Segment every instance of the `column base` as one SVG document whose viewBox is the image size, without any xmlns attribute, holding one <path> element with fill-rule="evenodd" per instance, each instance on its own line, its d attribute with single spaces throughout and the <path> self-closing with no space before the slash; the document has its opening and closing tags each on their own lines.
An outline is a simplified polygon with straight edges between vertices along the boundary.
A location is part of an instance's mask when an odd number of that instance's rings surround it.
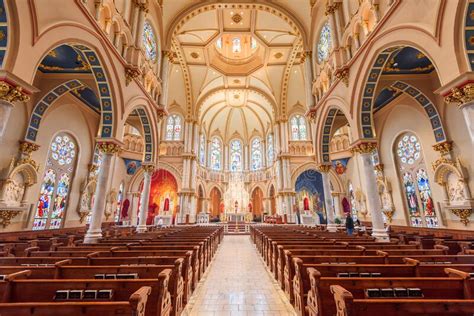
<svg viewBox="0 0 474 316">
<path fill-rule="evenodd" d="M 86 234 L 84 238 L 84 243 L 96 243 L 103 237 L 102 234 L 101 229 L 93 231 L 89 230 Z"/>
<path fill-rule="evenodd" d="M 375 237 L 377 242 L 390 242 L 390 238 L 388 234 L 385 229 L 373 229 L 372 234 L 373 237 Z"/>
<path fill-rule="evenodd" d="M 327 231 L 332 232 L 337 232 L 337 224 L 327 224 Z"/>
<path fill-rule="evenodd" d="M 139 233 L 143 233 L 147 231 L 147 226 L 145 225 L 138 225 L 136 229 L 136 232 Z"/>
</svg>

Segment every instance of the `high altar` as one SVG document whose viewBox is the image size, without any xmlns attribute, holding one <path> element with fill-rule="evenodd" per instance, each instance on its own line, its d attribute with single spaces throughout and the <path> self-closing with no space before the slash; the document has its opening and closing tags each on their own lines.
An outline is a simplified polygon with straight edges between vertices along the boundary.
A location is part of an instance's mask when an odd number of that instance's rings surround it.
<svg viewBox="0 0 474 316">
<path fill-rule="evenodd" d="M 236 172 L 231 174 L 229 180 L 228 187 L 224 194 L 224 212 L 222 220 L 229 222 L 234 222 L 251 221 L 252 215 L 249 211 L 248 207 L 249 203 L 249 194 L 246 189 L 242 174 Z"/>
</svg>

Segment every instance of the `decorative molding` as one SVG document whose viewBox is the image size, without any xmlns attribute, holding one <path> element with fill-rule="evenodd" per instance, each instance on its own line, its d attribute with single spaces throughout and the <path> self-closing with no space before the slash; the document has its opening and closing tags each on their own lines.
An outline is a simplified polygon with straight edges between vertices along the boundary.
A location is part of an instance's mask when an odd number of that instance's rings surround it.
<svg viewBox="0 0 474 316">
<path fill-rule="evenodd" d="M 340 80 L 344 83 L 347 88 L 349 84 L 349 68 L 345 67 L 344 67 L 335 71 L 335 77 Z"/>
<path fill-rule="evenodd" d="M 128 67 L 125 69 L 126 85 L 127 87 L 134 79 L 138 78 L 141 74 L 140 70 L 138 68 L 134 67 Z"/>
<path fill-rule="evenodd" d="M 375 164 L 374 169 L 379 172 L 383 172 L 384 170 L 384 164 L 379 163 L 379 164 L 376 165 Z"/>
<path fill-rule="evenodd" d="M 474 100 L 474 84 L 472 83 L 468 83 L 462 87 L 458 87 L 451 89 L 451 91 L 449 95 L 445 96 L 444 100 L 448 103 L 457 103 L 458 107 L 466 103 L 468 103 Z"/>
<path fill-rule="evenodd" d="M 13 86 L 8 83 L 4 81 L 0 81 L 0 100 L 6 101 L 10 103 L 17 102 L 26 102 L 30 100 L 30 96 L 24 92 L 23 93 L 23 88 L 19 86 Z"/>
<path fill-rule="evenodd" d="M 325 15 L 327 16 L 334 13 L 340 6 L 341 3 L 337 2 L 332 5 L 327 5 L 326 8 Z"/>
<path fill-rule="evenodd" d="M 459 217 L 461 222 L 466 226 L 467 226 L 470 221 L 469 217 L 470 217 L 473 211 L 472 209 L 451 209 L 451 212 L 458 217 Z"/>
<path fill-rule="evenodd" d="M 388 223 L 392 223 L 393 216 L 395 211 L 393 209 L 391 210 L 384 210 L 382 211 L 385 215 L 386 216 L 388 221 L 390 222 Z"/>
<path fill-rule="evenodd" d="M 19 149 L 21 153 L 27 155 L 27 156 L 31 156 L 32 152 L 38 151 L 40 147 L 38 144 L 24 140 L 19 142 L 20 144 Z"/>
<path fill-rule="evenodd" d="M 456 167 L 456 163 L 450 159 L 445 157 L 441 157 L 432 163 L 432 167 L 434 171 L 435 170 L 442 164 L 445 164 L 450 165 L 454 167 Z"/>
<path fill-rule="evenodd" d="M 305 114 L 305 115 L 311 122 L 316 123 L 317 115 L 317 108 L 315 107 L 311 107 Z"/>
</svg>

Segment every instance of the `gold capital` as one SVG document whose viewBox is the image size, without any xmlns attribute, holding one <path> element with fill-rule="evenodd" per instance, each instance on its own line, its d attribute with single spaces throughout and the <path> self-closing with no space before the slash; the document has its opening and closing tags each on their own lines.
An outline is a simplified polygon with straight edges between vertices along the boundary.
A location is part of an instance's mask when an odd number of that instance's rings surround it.
<svg viewBox="0 0 474 316">
<path fill-rule="evenodd" d="M 362 142 L 351 147 L 350 151 L 353 153 L 357 153 L 364 154 L 371 153 L 377 149 L 377 143 L 373 142 Z"/>
<path fill-rule="evenodd" d="M 6 101 L 10 103 L 17 101 L 21 102 L 25 102 L 29 100 L 30 98 L 25 92 L 24 94 L 22 87 L 17 86 L 15 87 L 11 85 L 4 81 L 0 81 L 0 100 L 2 100 Z"/>
<path fill-rule="evenodd" d="M 99 143 L 98 144 L 98 148 L 100 152 L 107 154 L 114 154 L 118 153 L 121 149 L 121 147 L 117 144 L 110 142 L 101 142 Z"/>
<path fill-rule="evenodd" d="M 319 172 L 324 173 L 328 173 L 331 169 L 332 166 L 329 164 L 322 164 L 317 167 Z"/>
<path fill-rule="evenodd" d="M 452 89 L 450 94 L 445 97 L 445 102 L 450 103 L 457 103 L 458 105 L 459 106 L 466 103 L 470 102 L 474 100 L 474 84 L 470 83 L 462 87 L 457 87 Z"/>
</svg>

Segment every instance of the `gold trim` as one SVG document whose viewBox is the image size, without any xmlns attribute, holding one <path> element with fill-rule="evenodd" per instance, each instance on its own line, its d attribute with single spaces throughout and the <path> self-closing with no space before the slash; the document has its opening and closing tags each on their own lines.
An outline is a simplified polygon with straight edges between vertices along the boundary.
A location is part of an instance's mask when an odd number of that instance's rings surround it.
<svg viewBox="0 0 474 316">
<path fill-rule="evenodd" d="M 115 154 L 119 152 L 120 152 L 121 148 L 118 144 L 107 142 L 101 142 L 99 143 L 98 144 L 98 148 L 100 152 L 107 154 Z"/>
<path fill-rule="evenodd" d="M 387 218 L 390 224 L 391 223 L 392 223 L 393 216 L 395 211 L 393 210 L 383 210 L 382 212 L 384 213 Z"/>
<path fill-rule="evenodd" d="M 328 173 L 331 169 L 332 166 L 329 164 L 322 164 L 317 167 L 317 168 L 319 172 L 324 173 Z"/>
<path fill-rule="evenodd" d="M 438 143 L 432 146 L 435 151 L 440 152 L 441 155 L 444 155 L 450 152 L 452 149 L 453 142 L 451 141 L 443 141 L 445 142 Z"/>
<path fill-rule="evenodd" d="M 139 77 L 141 73 L 138 68 L 126 68 L 125 72 L 126 82 L 126 86 L 127 86 L 135 79 Z"/>
<path fill-rule="evenodd" d="M 356 153 L 364 154 L 371 153 L 377 149 L 377 143 L 373 142 L 362 142 L 351 147 L 350 150 L 353 154 Z"/>
<path fill-rule="evenodd" d="M 469 218 L 472 213 L 472 209 L 451 209 L 451 212 L 458 217 L 459 217 L 461 222 L 466 226 L 467 226 L 470 221 Z"/>
<path fill-rule="evenodd" d="M 144 171 L 144 172 L 149 173 L 153 173 L 155 169 L 155 165 L 153 164 L 142 164 L 142 166 L 141 166 Z"/>
<path fill-rule="evenodd" d="M 8 102 L 11 103 L 16 101 L 21 102 L 26 102 L 30 100 L 30 96 L 23 92 L 23 91 L 22 87 L 18 86 L 15 87 L 9 84 L 4 81 L 0 81 L 0 100 L 3 100 Z"/>
<path fill-rule="evenodd" d="M 470 83 L 462 87 L 458 88 L 454 88 L 450 91 L 452 92 L 444 98 L 446 103 L 457 103 L 458 105 L 459 106 L 466 103 L 470 102 L 474 100 L 474 84 Z"/>
</svg>

